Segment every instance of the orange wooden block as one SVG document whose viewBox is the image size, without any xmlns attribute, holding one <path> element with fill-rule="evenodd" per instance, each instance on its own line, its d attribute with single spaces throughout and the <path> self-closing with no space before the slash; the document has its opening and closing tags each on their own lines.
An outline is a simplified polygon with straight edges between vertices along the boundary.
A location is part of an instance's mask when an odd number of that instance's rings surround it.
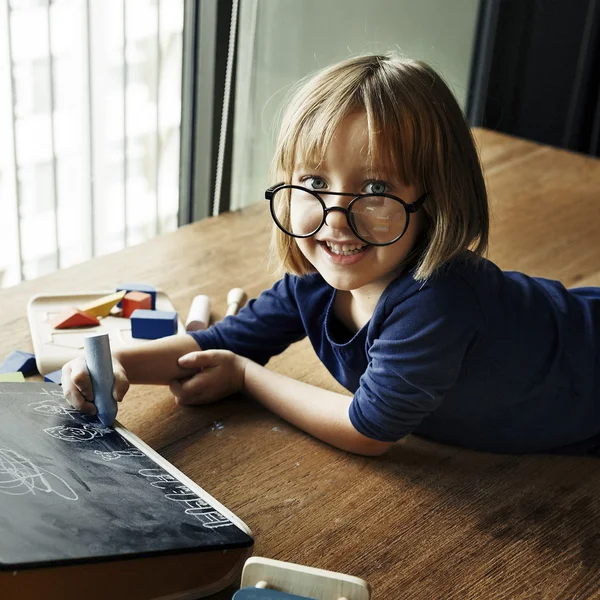
<svg viewBox="0 0 600 600">
<path fill-rule="evenodd" d="M 88 314 L 74 307 L 73 307 L 68 311 L 60 314 L 51 321 L 52 326 L 57 329 L 72 328 L 95 325 L 99 325 L 99 320 L 94 316 Z"/>
<path fill-rule="evenodd" d="M 152 310 L 152 297 L 150 294 L 142 292 L 133 291 L 127 293 L 122 300 L 122 316 L 125 318 L 129 318 L 136 309 Z"/>
</svg>

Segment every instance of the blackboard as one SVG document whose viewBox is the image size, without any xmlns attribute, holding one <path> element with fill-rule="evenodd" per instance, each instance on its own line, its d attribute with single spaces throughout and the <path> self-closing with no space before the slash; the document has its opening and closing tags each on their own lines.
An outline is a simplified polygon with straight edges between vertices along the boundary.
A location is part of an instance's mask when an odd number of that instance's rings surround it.
<svg viewBox="0 0 600 600">
<path fill-rule="evenodd" d="M 58 384 L 36 383 L 0 383 L 0 570 L 18 570 L 48 565 L 61 565 L 168 554 L 251 547 L 253 543 L 246 526 L 239 519 L 127 430 L 117 425 L 114 429 L 105 427 L 94 417 L 82 415 L 67 404 Z"/>
</svg>

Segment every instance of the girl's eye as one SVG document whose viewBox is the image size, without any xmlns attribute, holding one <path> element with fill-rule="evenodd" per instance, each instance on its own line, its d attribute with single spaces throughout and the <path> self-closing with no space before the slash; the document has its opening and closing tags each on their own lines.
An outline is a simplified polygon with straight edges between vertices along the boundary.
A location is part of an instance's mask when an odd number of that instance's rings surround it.
<svg viewBox="0 0 600 600">
<path fill-rule="evenodd" d="M 326 183 L 323 179 L 319 177 L 310 176 L 303 179 L 302 181 L 309 189 L 318 190 L 322 190 L 326 188 Z"/>
<path fill-rule="evenodd" d="M 366 184 L 366 189 L 367 193 L 378 194 L 382 194 L 388 192 L 388 187 L 386 183 L 379 181 L 374 181 Z"/>
</svg>

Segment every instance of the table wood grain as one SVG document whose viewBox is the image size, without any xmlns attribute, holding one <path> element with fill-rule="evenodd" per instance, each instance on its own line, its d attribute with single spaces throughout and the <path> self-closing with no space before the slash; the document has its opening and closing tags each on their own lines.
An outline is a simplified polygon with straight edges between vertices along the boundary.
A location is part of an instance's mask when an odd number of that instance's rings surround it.
<svg viewBox="0 0 600 600">
<path fill-rule="evenodd" d="M 351 455 L 325 445 L 274 416 L 250 399 L 237 396 L 203 408 L 177 408 L 166 387 L 138 386 L 130 391 L 119 412 L 121 422 L 246 522 L 255 536 L 255 554 L 346 573 L 366 579 L 372 585 L 374 599 L 490 598 L 600 598 L 600 463 L 599 459 L 536 455 L 518 456 L 485 454 L 431 442 L 412 436 L 395 445 L 387 455 L 375 459 Z M 485 169 L 493 216 L 489 256 L 502 267 L 562 280 L 566 285 L 600 285 L 600 161 L 485 130 L 474 131 Z M 15 349 L 32 350 L 26 315 L 26 303 L 34 294 L 109 289 L 125 281 L 144 281 L 165 290 L 184 320 L 193 297 L 201 293 L 211 296 L 214 321 L 225 315 L 227 290 L 240 286 L 253 298 L 279 277 L 267 260 L 271 224 L 265 202 L 247 209 L 198 222 L 134 247 L 0 291 L 0 357 Z M 271 368 L 311 383 L 341 392 L 304 340 L 271 361 Z M 214 598 L 231 598 L 231 590 Z"/>
</svg>

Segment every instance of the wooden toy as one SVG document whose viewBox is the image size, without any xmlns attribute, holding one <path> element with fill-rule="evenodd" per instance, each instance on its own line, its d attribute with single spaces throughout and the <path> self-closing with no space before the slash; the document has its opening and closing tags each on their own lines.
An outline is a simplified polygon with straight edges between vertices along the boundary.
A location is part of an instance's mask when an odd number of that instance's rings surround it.
<svg viewBox="0 0 600 600">
<path fill-rule="evenodd" d="M 55 383 L 61 386 L 62 368 L 51 372 L 44 375 L 44 381 L 47 382 Z"/>
<path fill-rule="evenodd" d="M 209 326 L 210 320 L 210 300 L 208 296 L 204 295 L 198 295 L 193 299 L 186 322 L 186 331 L 204 330 Z"/>
<path fill-rule="evenodd" d="M 144 339 L 136 339 L 131 336 L 131 320 L 114 315 L 114 308 L 109 316 L 101 319 L 99 325 L 92 330 L 83 328 L 77 329 L 54 329 L 49 322 L 71 306 L 79 306 L 111 293 L 110 290 L 94 290 L 86 292 L 55 294 L 43 294 L 35 296 L 30 300 L 27 309 L 30 332 L 37 366 L 40 373 L 44 374 L 61 368 L 68 361 L 84 354 L 84 337 L 90 333 L 109 333 L 111 349 L 138 346 L 149 342 Z M 156 299 L 156 309 L 174 312 L 173 304 L 165 293 L 158 289 Z M 185 330 L 183 323 L 178 321 L 178 332 L 184 334 Z"/>
<path fill-rule="evenodd" d="M 244 564 L 241 581 L 241 589 L 234 594 L 233 600 L 370 600 L 371 594 L 369 583 L 359 578 L 339 573 L 261 557 L 251 557 Z"/>
<path fill-rule="evenodd" d="M 19 350 L 14 350 L 0 365 L 0 374 L 5 373 L 21 372 L 25 376 L 36 374 L 37 370 L 35 359 L 35 355 L 31 353 Z"/>
<path fill-rule="evenodd" d="M 152 310 L 153 303 L 151 294 L 135 291 L 126 293 L 121 303 L 122 312 L 121 316 L 124 318 L 129 318 L 134 311 L 138 309 L 143 309 Z"/>
<path fill-rule="evenodd" d="M 99 324 L 99 321 L 97 317 L 74 307 L 72 307 L 67 311 L 60 314 L 51 321 L 51 325 L 56 329 L 74 328 L 88 326 L 94 326 Z"/>
<path fill-rule="evenodd" d="M 171 335 L 174 335 L 177 331 L 178 313 L 173 311 L 164 311 L 136 309 L 130 317 L 132 338 L 153 339 L 157 339 Z"/>
<path fill-rule="evenodd" d="M 228 292 L 227 297 L 227 303 L 228 307 L 226 312 L 226 316 L 235 315 L 244 304 L 247 297 L 245 292 L 240 288 L 233 288 Z"/>
<path fill-rule="evenodd" d="M 147 284 L 141 283 L 124 283 L 116 288 L 117 292 L 121 291 L 125 291 L 126 293 L 133 292 L 141 292 L 149 294 L 152 298 L 152 302 L 151 309 L 154 310 L 156 309 L 156 304 L 157 294 L 158 290 L 153 286 Z M 122 302 L 119 302 L 118 306 L 121 306 Z"/>
<path fill-rule="evenodd" d="M 116 306 L 121 301 L 125 295 L 127 291 L 120 291 L 115 293 L 107 295 L 85 304 L 79 308 L 80 310 L 96 317 L 107 317 L 110 313 L 112 308 Z"/>
<path fill-rule="evenodd" d="M 0 373 L 0 382 L 25 382 L 25 377 L 22 372 L 18 371 L 13 373 Z"/>
<path fill-rule="evenodd" d="M 0 486 L 0 513 L 3 523 L 0 538 L 0 599 L 5 600 L 52 599 L 69 600 L 128 600 L 205 598 L 233 584 L 252 551 L 253 541 L 251 531 L 239 518 L 137 437 L 117 422 L 109 429 L 92 416 L 83 414 L 67 405 L 60 387 L 49 382 L 0 383 L 0 463 L 3 469 Z"/>
</svg>

